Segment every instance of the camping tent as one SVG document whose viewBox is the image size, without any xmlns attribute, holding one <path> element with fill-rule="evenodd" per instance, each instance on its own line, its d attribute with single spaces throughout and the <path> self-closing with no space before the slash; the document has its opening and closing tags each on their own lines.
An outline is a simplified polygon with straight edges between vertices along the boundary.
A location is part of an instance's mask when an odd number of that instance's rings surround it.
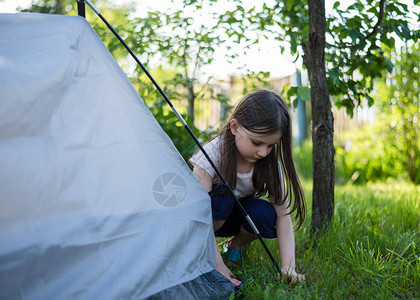
<svg viewBox="0 0 420 300">
<path fill-rule="evenodd" d="M 234 290 L 233 285 L 215 270 L 215 254 L 209 198 L 169 139 L 149 112 L 126 76 L 86 20 L 78 16 L 23 14 L 0 14 L 0 299 L 205 299 L 224 298 Z"/>
</svg>

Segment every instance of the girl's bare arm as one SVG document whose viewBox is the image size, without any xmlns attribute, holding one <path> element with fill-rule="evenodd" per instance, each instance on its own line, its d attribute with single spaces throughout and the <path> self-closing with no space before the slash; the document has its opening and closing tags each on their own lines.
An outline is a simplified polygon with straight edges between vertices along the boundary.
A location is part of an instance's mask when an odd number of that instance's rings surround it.
<svg viewBox="0 0 420 300">
<path fill-rule="evenodd" d="M 297 274 L 295 268 L 296 268 L 295 259 L 295 246 L 294 231 L 292 222 L 289 214 L 290 210 L 287 206 L 289 204 L 287 202 L 281 205 L 273 204 L 277 215 L 276 226 L 278 245 L 280 254 L 281 264 L 282 273 L 291 276 L 293 280 L 297 280 L 301 281 L 305 279 L 303 275 Z"/>
<path fill-rule="evenodd" d="M 207 192 L 210 192 L 212 188 L 212 182 L 213 180 L 211 176 L 203 169 L 197 165 L 195 165 L 193 169 L 193 172 L 196 177 L 201 184 Z"/>
</svg>

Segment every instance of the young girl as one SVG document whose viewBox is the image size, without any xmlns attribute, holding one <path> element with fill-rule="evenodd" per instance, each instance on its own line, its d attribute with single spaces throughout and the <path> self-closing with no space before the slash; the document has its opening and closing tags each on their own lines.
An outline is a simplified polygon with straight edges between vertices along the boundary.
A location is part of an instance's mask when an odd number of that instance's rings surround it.
<svg viewBox="0 0 420 300">
<path fill-rule="evenodd" d="M 258 229 L 263 238 L 277 238 L 281 262 L 282 273 L 291 276 L 293 280 L 304 280 L 304 276 L 296 273 L 295 264 L 294 232 L 290 214 L 295 211 L 298 229 L 302 224 L 305 217 L 305 205 L 303 192 L 297 175 L 292 156 L 291 139 L 291 127 L 288 107 L 282 98 L 274 92 L 267 90 L 257 90 L 244 97 L 235 109 L 230 119 L 215 138 L 203 146 L 213 161 L 232 188 Z M 200 150 L 189 160 L 194 167 L 193 172 L 206 190 L 211 193 L 213 224 L 215 236 L 224 237 L 234 236 L 227 246 L 227 259 L 236 263 L 240 262 L 246 245 L 257 237 L 243 216 L 232 195 L 225 190 L 214 189 L 220 181 L 214 170 Z M 215 241 L 216 251 L 216 269 L 238 287 L 240 283 L 225 264 Z M 269 201 L 259 198 L 267 194 Z"/>
</svg>

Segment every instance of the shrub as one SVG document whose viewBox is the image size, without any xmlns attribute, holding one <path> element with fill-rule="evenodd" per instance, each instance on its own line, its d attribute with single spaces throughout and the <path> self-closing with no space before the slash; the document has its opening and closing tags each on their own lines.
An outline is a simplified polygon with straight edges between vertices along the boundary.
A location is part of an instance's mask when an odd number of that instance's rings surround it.
<svg viewBox="0 0 420 300">
<path fill-rule="evenodd" d="M 344 133 L 345 144 L 337 146 L 335 159 L 336 169 L 336 176 L 338 180 L 347 181 L 352 181 L 359 184 L 371 181 L 385 180 L 388 178 L 397 178 L 406 176 L 403 160 L 401 158 L 401 154 L 394 142 L 392 128 L 383 122 L 376 122 L 375 124 L 366 126 L 363 130 L 355 130 Z"/>
<path fill-rule="evenodd" d="M 297 168 L 298 174 L 303 178 L 308 179 L 312 178 L 313 172 L 312 152 L 313 146 L 312 148 L 312 143 L 309 139 L 299 146 L 294 146 L 293 151 L 294 160 Z"/>
</svg>

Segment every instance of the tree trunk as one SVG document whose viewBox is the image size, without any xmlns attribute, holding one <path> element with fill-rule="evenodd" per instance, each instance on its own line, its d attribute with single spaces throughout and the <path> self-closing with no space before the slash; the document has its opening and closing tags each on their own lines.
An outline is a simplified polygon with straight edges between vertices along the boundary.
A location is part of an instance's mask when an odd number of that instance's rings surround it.
<svg viewBox="0 0 420 300">
<path fill-rule="evenodd" d="M 329 89 L 326 75 L 324 54 L 325 46 L 325 33 L 326 29 L 325 6 L 324 0 L 308 0 L 309 10 L 309 45 L 303 45 L 305 54 L 304 61 L 308 71 L 311 88 L 312 118 L 313 163 L 313 204 L 312 211 L 311 234 L 315 233 L 329 225 L 332 219 L 334 208 L 334 164 L 333 119 L 329 94 Z"/>
</svg>

